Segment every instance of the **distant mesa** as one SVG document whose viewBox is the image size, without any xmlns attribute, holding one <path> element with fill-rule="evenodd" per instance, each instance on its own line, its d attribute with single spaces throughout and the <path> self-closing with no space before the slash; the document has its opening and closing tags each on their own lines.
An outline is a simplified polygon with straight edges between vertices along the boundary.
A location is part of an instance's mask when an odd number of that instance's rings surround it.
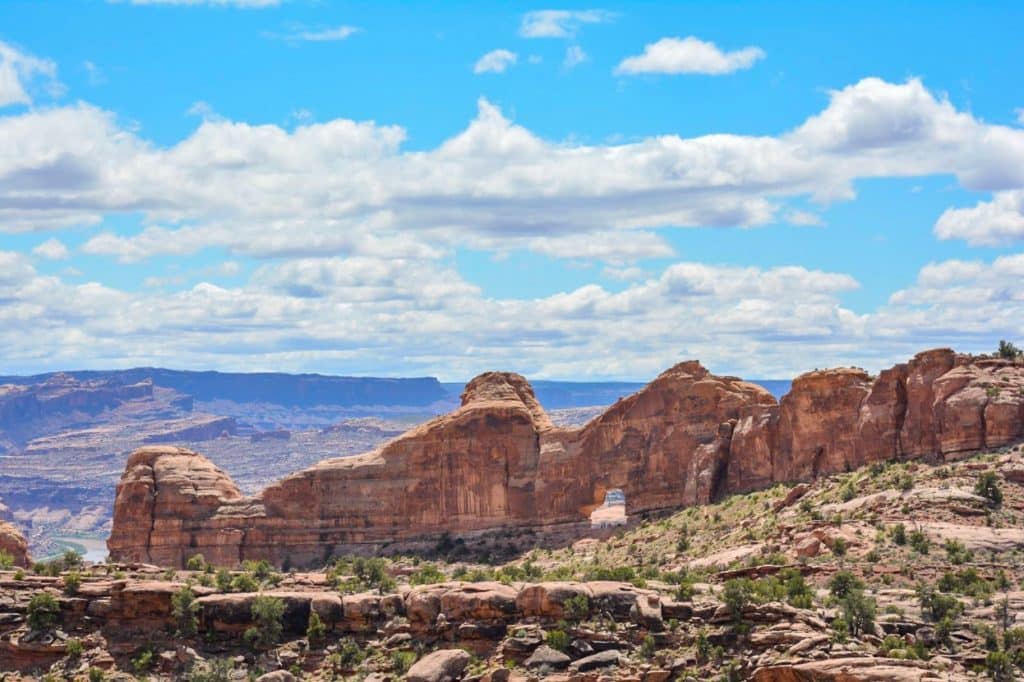
<svg viewBox="0 0 1024 682">
<path fill-rule="evenodd" d="M 197 372 L 155 368 L 136 368 L 124 370 L 89 370 L 27 376 L 0 376 L 0 384 L 27 385 L 47 382 L 56 377 L 82 382 L 107 382 L 124 385 L 146 382 L 191 396 L 200 401 L 226 400 L 236 402 L 264 402 L 293 407 L 307 407 L 321 405 L 352 407 L 357 406 L 391 405 L 426 406 L 446 398 L 448 394 L 435 378 L 385 378 L 328 376 L 312 374 Z"/>
<path fill-rule="evenodd" d="M 1024 440 L 1024 365 L 940 349 L 924 352 L 873 377 L 855 367 L 817 371 L 799 376 L 780 402 L 765 388 L 736 378 L 715 376 L 694 360 L 678 364 L 578 429 L 554 427 L 527 380 L 518 374 L 490 371 L 468 382 L 457 410 L 416 427 L 377 449 L 357 457 L 328 459 L 270 485 L 255 497 L 244 496 L 228 476 L 200 454 L 176 447 L 145 447 L 132 454 L 118 486 L 109 549 L 114 560 L 180 566 L 197 552 L 221 566 L 256 558 L 294 567 L 318 563 L 333 555 L 431 548 L 441 537 L 472 538 L 491 532 L 540 538 L 575 537 L 588 531 L 590 514 L 604 502 L 608 490 L 623 492 L 627 514 L 648 514 L 712 501 L 728 494 L 759 489 L 781 482 L 807 481 L 881 460 L 925 458 L 936 461 Z"/>
</svg>

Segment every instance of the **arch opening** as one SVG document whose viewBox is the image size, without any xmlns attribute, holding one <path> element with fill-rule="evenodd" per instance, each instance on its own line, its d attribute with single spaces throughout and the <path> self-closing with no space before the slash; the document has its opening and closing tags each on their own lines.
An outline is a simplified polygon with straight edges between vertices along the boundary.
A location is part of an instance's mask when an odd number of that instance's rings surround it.
<svg viewBox="0 0 1024 682">
<path fill-rule="evenodd" d="M 626 505 L 626 499 L 624 491 L 618 487 L 606 491 L 603 503 L 590 514 L 591 528 L 605 528 L 627 524 Z"/>
</svg>

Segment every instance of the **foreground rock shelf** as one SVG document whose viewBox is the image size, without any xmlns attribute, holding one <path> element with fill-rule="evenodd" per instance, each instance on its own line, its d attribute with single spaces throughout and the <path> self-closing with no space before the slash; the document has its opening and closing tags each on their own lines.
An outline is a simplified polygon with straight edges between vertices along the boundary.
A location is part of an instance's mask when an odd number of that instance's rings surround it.
<svg viewBox="0 0 1024 682">
<path fill-rule="evenodd" d="M 811 372 L 796 378 L 790 393 L 779 402 L 763 388 L 733 377 L 714 376 L 695 361 L 680 363 L 577 430 L 554 427 L 523 377 L 508 373 L 485 373 L 467 384 L 460 409 L 415 428 L 373 452 L 355 457 L 327 460 L 269 486 L 256 497 L 245 497 L 229 477 L 198 453 L 174 447 L 144 447 L 130 457 L 118 488 L 109 547 L 112 559 L 179 567 L 198 552 L 219 565 L 237 565 L 248 559 L 266 559 L 278 566 L 313 566 L 340 554 L 428 549 L 449 537 L 471 539 L 492 534 L 533 546 L 547 539 L 577 537 L 589 527 L 589 516 L 611 488 L 624 491 L 627 514 L 650 514 L 708 502 L 728 494 L 761 489 L 778 482 L 808 481 L 875 462 L 900 458 L 942 460 L 1024 439 L 1024 364 L 987 357 L 979 358 L 942 349 L 925 352 L 874 377 L 853 367 Z"/>
<path fill-rule="evenodd" d="M 394 593 L 339 594 L 327 585 L 323 574 L 293 574 L 284 585 L 254 593 L 225 593 L 193 584 L 199 637 L 181 637 L 172 599 L 187 583 L 160 579 L 155 568 L 120 566 L 136 572 L 136 577 L 112 580 L 90 575 L 74 596 L 60 594 L 61 578 L 30 577 L 14 580 L 0 572 L 0 593 L 10 604 L 0 628 L 0 671 L 19 671 L 32 675 L 44 670 L 63 672 L 67 679 L 87 679 L 85 672 L 140 668 L 140 652 L 163 652 L 145 661 L 146 676 L 155 679 L 180 679 L 219 657 L 244 670 L 279 670 L 277 680 L 293 680 L 289 668 L 303 678 L 324 679 L 351 673 L 356 662 L 338 656 L 338 651 L 395 652 L 425 651 L 405 679 L 527 680 L 525 673 L 549 679 L 562 670 L 563 679 L 590 682 L 611 670 L 617 679 L 663 682 L 695 668 L 694 657 L 643 661 L 643 646 L 669 646 L 685 638 L 679 626 L 711 628 L 711 640 L 732 643 L 734 618 L 727 607 L 713 600 L 682 602 L 627 583 L 609 581 L 506 584 L 453 582 L 402 588 Z M 742 618 L 763 633 L 749 638 L 745 645 L 771 664 L 757 668 L 754 680 L 952 679 L 935 673 L 925 663 L 864 657 L 840 657 L 821 661 L 787 662 L 786 650 L 807 655 L 809 650 L 829 646 L 826 623 L 814 612 L 776 603 L 745 607 Z M 241 644 L 242 632 L 256 624 L 251 605 L 260 597 L 283 602 L 280 638 L 285 643 L 263 653 L 247 651 Z M 29 594 L 52 593 L 60 604 L 60 629 L 37 633 L 24 624 Z M 306 637 L 310 616 L 315 613 L 326 627 L 322 642 L 315 647 Z M 573 601 L 585 597 L 593 622 L 577 623 L 570 616 Z M 466 665 L 491 658 L 505 662 L 505 667 L 471 675 Z M 566 632 L 571 642 L 562 653 L 545 644 L 551 631 Z M 398 675 L 378 675 L 377 680 L 396 679 Z M 435 668 L 455 665 L 446 673 Z"/>
</svg>

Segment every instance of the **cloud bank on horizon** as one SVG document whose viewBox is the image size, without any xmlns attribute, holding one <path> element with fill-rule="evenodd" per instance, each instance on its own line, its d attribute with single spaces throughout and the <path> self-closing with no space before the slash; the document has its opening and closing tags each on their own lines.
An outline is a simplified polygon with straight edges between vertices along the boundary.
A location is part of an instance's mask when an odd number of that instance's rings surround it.
<svg viewBox="0 0 1024 682">
<path fill-rule="evenodd" d="M 142 120 L 60 80 L 76 68 L 96 84 L 93 60 L 67 65 L 52 54 L 23 47 L 15 31 L 0 42 L 0 334 L 5 373 L 136 365 L 466 378 L 484 369 L 513 369 L 538 378 L 646 378 L 684 357 L 698 357 L 713 369 L 758 377 L 785 377 L 813 368 L 844 363 L 880 368 L 928 346 L 990 351 L 998 338 L 1024 339 L 1024 129 L 1009 108 L 1005 123 L 990 122 L 917 76 L 891 80 L 866 73 L 817 93 L 823 102 L 774 131 L 626 134 L 552 136 L 517 120 L 517 102 L 475 93 L 476 113 L 467 121 L 450 120 L 436 143 L 424 144 L 385 108 L 373 116 L 317 118 L 297 100 L 287 121 L 252 120 L 195 95 L 186 133 L 155 140 Z M 780 78 L 770 46 L 672 33 L 602 51 L 582 47 L 590 30 L 616 31 L 630 10 L 531 10 L 485 38 L 497 47 L 466 52 L 464 64 L 431 65 L 469 74 L 466 89 L 438 95 L 465 97 L 469 89 L 511 78 L 587 79 L 589 89 L 670 89 L 680 79 Z M 326 18 L 269 24 L 261 34 L 326 50 L 374 39 L 372 22 Z M 116 11 L 288 11 L 271 0 L 134 0 Z M 842 244 L 821 255 L 843 220 L 853 225 L 841 237 L 865 242 L 845 260 Z M 900 188 L 896 198 L 875 198 L 875 186 Z M 118 64 L 106 64 L 102 83 L 118 80 Z M 889 270 L 902 261 L 919 263 L 896 276 Z M 548 60 L 533 51 L 539 43 L 552 43 Z M 926 209 L 902 209 L 927 194 Z M 871 225 L 891 210 L 888 226 Z M 901 219 L 926 229 L 902 229 Z"/>
</svg>

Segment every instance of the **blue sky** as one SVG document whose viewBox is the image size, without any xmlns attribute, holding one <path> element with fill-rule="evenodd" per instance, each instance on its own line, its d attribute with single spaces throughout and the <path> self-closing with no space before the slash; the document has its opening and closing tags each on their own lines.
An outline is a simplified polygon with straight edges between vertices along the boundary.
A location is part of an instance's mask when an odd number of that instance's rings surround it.
<svg viewBox="0 0 1024 682">
<path fill-rule="evenodd" d="M 487 369 L 513 369 L 535 377 L 645 379 L 671 362 L 697 356 L 716 371 L 782 378 L 813 367 L 852 363 L 876 369 L 936 344 L 983 352 L 1001 338 L 1024 338 L 1024 299 L 1011 284 L 1024 276 L 1024 83 L 1015 65 L 1024 63 L 1024 8 L 1013 2 L 798 3 L 340 3 L 306 0 L 11 2 L 0 4 L 0 266 L 0 343 L 8 372 L 152 364 L 179 367 L 437 376 L 458 380 Z"/>
</svg>

